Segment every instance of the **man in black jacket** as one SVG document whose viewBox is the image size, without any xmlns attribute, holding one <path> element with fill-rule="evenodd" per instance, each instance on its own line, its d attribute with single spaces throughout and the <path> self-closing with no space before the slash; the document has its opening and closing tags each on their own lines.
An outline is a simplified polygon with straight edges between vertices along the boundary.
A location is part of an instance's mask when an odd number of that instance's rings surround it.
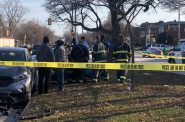
<svg viewBox="0 0 185 122">
<path fill-rule="evenodd" d="M 49 47 L 49 40 L 47 36 L 45 36 L 43 40 L 43 44 L 39 47 L 36 53 L 36 57 L 38 62 L 54 62 L 54 53 L 51 47 Z M 39 76 L 38 89 L 38 93 L 40 94 L 44 93 L 48 93 L 48 90 L 49 84 L 51 80 L 51 68 L 43 67 L 39 67 L 38 70 Z"/>
<path fill-rule="evenodd" d="M 73 47 L 71 53 L 71 57 L 73 62 L 88 62 L 89 58 L 89 52 L 86 46 L 83 45 L 83 41 L 82 41 L 84 38 L 82 35 L 81 39 L 78 44 Z M 84 70 L 80 69 L 74 69 L 74 75 L 73 73 L 75 80 L 76 80 L 80 82 L 83 82 L 84 74 Z"/>
</svg>

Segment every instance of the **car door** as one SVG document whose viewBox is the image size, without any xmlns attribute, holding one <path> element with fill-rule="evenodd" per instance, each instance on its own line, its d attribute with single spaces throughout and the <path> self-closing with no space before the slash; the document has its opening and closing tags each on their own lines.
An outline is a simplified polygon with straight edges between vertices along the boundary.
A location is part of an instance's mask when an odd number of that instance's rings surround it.
<svg viewBox="0 0 185 122">
<path fill-rule="evenodd" d="M 179 47 L 175 47 L 173 50 L 173 55 L 171 55 L 175 57 L 174 60 L 175 58 L 175 63 L 180 64 L 178 63 L 182 63 L 182 58 L 181 60 L 182 56 L 181 52 L 182 52 L 180 48 Z"/>
</svg>

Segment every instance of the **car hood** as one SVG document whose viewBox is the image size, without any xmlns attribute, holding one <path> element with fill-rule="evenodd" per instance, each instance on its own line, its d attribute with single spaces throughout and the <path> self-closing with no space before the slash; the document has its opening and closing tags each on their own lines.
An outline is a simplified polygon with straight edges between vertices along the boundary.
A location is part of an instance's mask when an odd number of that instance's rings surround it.
<svg viewBox="0 0 185 122">
<path fill-rule="evenodd" d="M 30 85 L 31 80 L 31 76 L 29 74 L 25 74 L 25 78 L 22 78 L 21 80 L 21 76 L 19 80 L 17 80 L 15 81 L 14 77 L 20 76 L 26 71 L 27 71 L 27 68 L 25 67 L 20 67 L 4 66 L 0 66 L 0 93 L 5 93 L 3 92 L 12 93 L 21 93 L 23 92 L 22 88 L 25 87 L 27 87 L 29 83 Z"/>
<path fill-rule="evenodd" d="M 13 76 L 21 74 L 26 71 L 27 71 L 26 67 L 22 67 L 18 66 L 20 67 L 8 66 L 0 66 L 0 76 Z"/>
</svg>

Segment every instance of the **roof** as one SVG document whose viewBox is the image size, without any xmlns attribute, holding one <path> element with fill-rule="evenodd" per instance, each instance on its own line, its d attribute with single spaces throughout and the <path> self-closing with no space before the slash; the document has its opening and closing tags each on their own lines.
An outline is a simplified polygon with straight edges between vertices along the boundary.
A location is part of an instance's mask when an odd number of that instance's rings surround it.
<svg viewBox="0 0 185 122">
<path fill-rule="evenodd" d="M 165 24 L 178 24 L 179 22 L 179 21 L 168 21 L 170 22 L 165 22 Z M 181 21 L 180 20 L 180 24 L 185 24 L 185 21 Z"/>
</svg>

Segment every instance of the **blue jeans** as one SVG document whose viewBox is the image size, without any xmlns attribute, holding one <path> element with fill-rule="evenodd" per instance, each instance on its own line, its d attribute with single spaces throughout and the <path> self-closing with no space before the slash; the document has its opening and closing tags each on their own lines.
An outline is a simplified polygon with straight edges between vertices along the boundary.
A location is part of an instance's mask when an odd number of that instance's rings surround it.
<svg viewBox="0 0 185 122">
<path fill-rule="evenodd" d="M 58 70 L 57 68 L 57 90 L 62 90 L 64 87 L 64 69 L 59 68 Z"/>
</svg>

